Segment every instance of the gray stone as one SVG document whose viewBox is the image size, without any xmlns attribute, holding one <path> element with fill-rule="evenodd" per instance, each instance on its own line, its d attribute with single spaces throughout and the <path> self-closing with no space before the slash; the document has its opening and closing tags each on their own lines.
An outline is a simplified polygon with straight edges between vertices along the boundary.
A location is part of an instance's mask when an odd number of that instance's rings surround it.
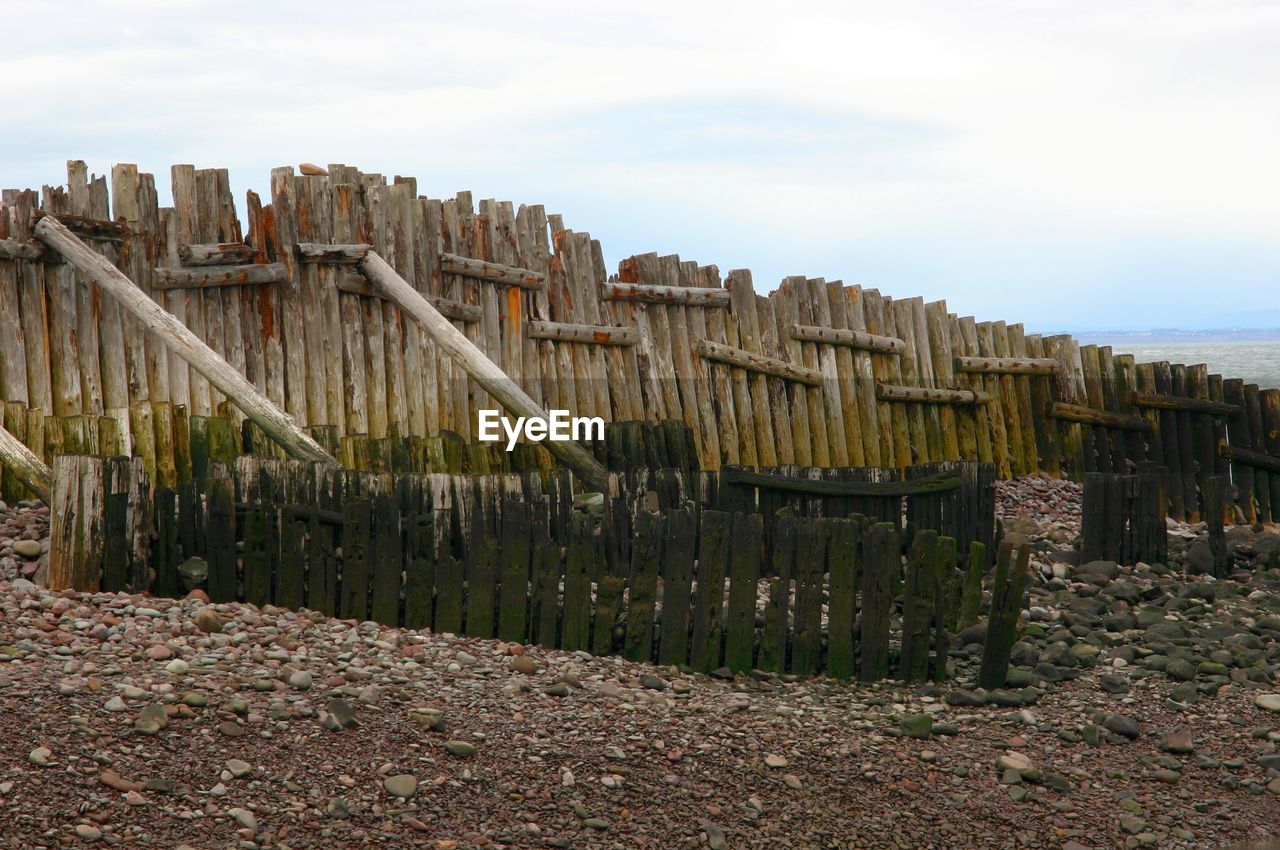
<svg viewBox="0 0 1280 850">
<path fill-rule="evenodd" d="M 26 559 L 31 560 L 39 558 L 43 551 L 42 545 L 39 541 L 31 540 L 18 540 L 13 543 L 12 548 L 14 553 Z"/>
<path fill-rule="evenodd" d="M 1280 693 L 1269 693 L 1265 694 L 1260 694 L 1256 696 L 1254 701 L 1256 706 L 1265 710 L 1280 713 Z"/>
<path fill-rule="evenodd" d="M 460 740 L 450 740 L 445 742 L 445 749 L 452 755 L 463 758 L 469 758 L 477 755 L 477 747 L 472 743 Z"/>
<path fill-rule="evenodd" d="M 927 714 L 904 715 L 899 721 L 899 728 L 903 735 L 913 738 L 926 739 L 932 735 L 933 718 Z"/>
<path fill-rule="evenodd" d="M 1123 715 L 1113 714 L 1107 716 L 1103 723 L 1104 728 L 1116 734 L 1132 740 L 1141 736 L 1140 726 L 1131 718 Z"/>
<path fill-rule="evenodd" d="M 394 796 L 407 799 L 415 794 L 419 783 L 413 774 L 402 774 L 389 777 L 384 782 L 384 786 L 387 792 Z"/>
</svg>

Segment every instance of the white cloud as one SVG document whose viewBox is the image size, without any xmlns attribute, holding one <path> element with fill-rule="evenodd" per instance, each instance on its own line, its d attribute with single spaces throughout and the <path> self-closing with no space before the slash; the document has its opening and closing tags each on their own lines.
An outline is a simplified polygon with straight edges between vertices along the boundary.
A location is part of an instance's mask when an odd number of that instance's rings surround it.
<svg viewBox="0 0 1280 850">
<path fill-rule="evenodd" d="M 750 265 L 761 287 L 788 273 L 824 274 L 876 285 L 891 293 L 948 296 L 953 307 L 1000 317 L 1087 322 L 1093 296 L 1142 304 L 1177 302 L 1209 283 L 1240 299 L 1256 298 L 1276 282 L 1280 248 L 1277 85 L 1280 81 L 1280 4 L 1269 2 L 812 3 L 790 9 L 763 3 L 342 3 L 130 2 L 7 3 L 6 29 L 56 37 L 10 39 L 0 72 L 13 86 L 0 146 L 5 185 L 56 182 L 66 158 L 87 158 L 98 172 L 123 159 L 156 171 L 163 187 L 172 161 L 229 166 L 237 186 L 264 189 L 270 166 L 303 160 L 348 162 L 370 170 L 419 175 L 421 191 L 448 196 L 458 187 L 557 206 L 575 226 L 597 233 L 614 259 L 637 250 L 676 251 L 723 267 Z"/>
</svg>

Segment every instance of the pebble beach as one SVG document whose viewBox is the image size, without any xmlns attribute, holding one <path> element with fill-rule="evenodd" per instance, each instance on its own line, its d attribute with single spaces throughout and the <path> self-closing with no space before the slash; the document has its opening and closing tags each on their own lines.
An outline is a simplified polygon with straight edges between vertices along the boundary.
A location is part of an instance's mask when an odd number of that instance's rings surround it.
<svg viewBox="0 0 1280 850">
<path fill-rule="evenodd" d="M 1236 570 L 1218 582 L 1195 572 L 1204 529 L 1171 523 L 1169 565 L 1075 564 L 1080 488 L 1067 482 L 1030 479 L 999 486 L 998 510 L 1006 531 L 1031 541 L 1035 570 L 1007 688 L 989 692 L 974 687 L 984 628 L 967 629 L 952 640 L 950 680 L 939 685 L 860 684 L 761 673 L 701 675 L 616 659 L 333 619 L 314 612 L 206 602 L 199 590 L 184 599 L 48 591 L 38 584 L 47 547 L 47 510 L 30 502 L 0 510 L 0 712 L 8 745 L 0 749 L 0 847 L 322 848 L 882 848 L 1266 848 L 1280 830 L 1280 575 L 1274 565 L 1280 532 L 1236 526 L 1228 532 Z"/>
</svg>

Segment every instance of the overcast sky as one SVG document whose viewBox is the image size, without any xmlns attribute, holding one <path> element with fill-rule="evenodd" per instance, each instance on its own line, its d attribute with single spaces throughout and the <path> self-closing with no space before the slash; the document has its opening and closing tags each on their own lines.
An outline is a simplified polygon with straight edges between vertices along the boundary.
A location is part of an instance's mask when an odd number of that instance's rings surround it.
<svg viewBox="0 0 1280 850">
<path fill-rule="evenodd" d="M 651 250 L 752 272 L 762 292 L 790 273 L 844 279 L 900 296 L 943 298 L 959 313 L 1024 321 L 1034 329 L 1215 325 L 1222 317 L 1280 325 L 1280 2 L 990 2 L 785 4 L 662 2 L 310 3 L 150 0 L 99 2 L 5 0 L 0 70 L 8 90 L 0 133 L 0 184 L 33 187 L 65 179 L 65 160 L 81 157 L 97 174 L 124 160 L 156 173 L 164 199 L 172 162 L 229 167 L 239 202 L 250 187 L 265 194 L 270 167 L 309 161 L 419 177 L 419 191 L 438 198 L 466 188 L 481 196 L 539 203 L 602 240 L 607 261 Z"/>
</svg>

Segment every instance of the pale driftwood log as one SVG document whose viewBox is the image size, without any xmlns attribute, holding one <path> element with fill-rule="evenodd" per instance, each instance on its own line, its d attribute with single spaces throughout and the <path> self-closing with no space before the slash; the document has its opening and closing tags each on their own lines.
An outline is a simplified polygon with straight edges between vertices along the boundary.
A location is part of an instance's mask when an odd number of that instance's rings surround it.
<svg viewBox="0 0 1280 850">
<path fill-rule="evenodd" d="M 530 338 L 601 345 L 628 346 L 637 344 L 639 337 L 638 329 L 631 327 L 587 325 L 534 320 L 529 322 L 527 334 Z"/>
<path fill-rule="evenodd" d="M 107 220 L 102 220 L 71 214 L 55 214 L 42 210 L 34 210 L 34 216 L 37 221 L 52 216 L 72 233 L 82 238 L 103 241 L 123 242 L 134 234 L 126 224 Z"/>
<path fill-rule="evenodd" d="M 1153 431 L 1153 423 L 1145 418 L 1106 412 L 1092 408 L 1063 402 L 1055 402 L 1050 409 L 1050 417 L 1057 419 L 1124 430 Z"/>
<path fill-rule="evenodd" d="M 933 388 L 884 384 L 877 384 L 876 388 L 877 396 L 880 400 L 929 404 L 986 404 L 991 401 L 991 396 L 987 393 L 966 389 Z"/>
<path fill-rule="evenodd" d="M 796 366 L 776 358 L 769 357 L 704 339 L 697 342 L 697 352 L 706 359 L 725 363 L 742 368 L 750 372 L 772 376 L 813 386 L 821 386 L 823 381 L 822 374 L 817 370 Z"/>
<path fill-rule="evenodd" d="M 371 249 L 370 245 L 361 243 L 357 244 L 332 244 L 298 243 L 296 247 L 300 261 L 304 263 L 319 263 L 352 264 L 359 262 Z"/>
<path fill-rule="evenodd" d="M 222 266 L 172 267 L 159 267 L 152 270 L 153 285 L 159 290 L 188 289 L 278 283 L 289 279 L 288 267 L 280 263 Z"/>
<path fill-rule="evenodd" d="M 486 261 L 469 258 L 454 254 L 442 253 L 440 256 L 442 272 L 483 280 L 494 283 L 510 285 L 528 289 L 542 289 L 546 282 L 545 275 L 537 271 Z"/>
<path fill-rule="evenodd" d="M 245 413 L 292 456 L 299 459 L 332 463 L 336 462 L 287 415 L 281 411 L 176 318 L 163 309 L 101 255 L 91 249 L 55 219 L 45 216 L 35 226 L 35 235 L 118 300 L 122 306 L 141 321 L 148 329 L 242 409 Z"/>
<path fill-rule="evenodd" d="M 508 410 L 520 416 L 547 418 L 548 414 L 490 360 L 384 260 L 376 252 L 370 251 L 359 265 L 360 270 L 397 306 L 421 325 L 432 339 L 482 387 Z M 595 489 L 604 489 L 605 469 L 586 449 L 574 442 L 547 441 L 546 448 L 571 469 L 589 486 Z"/>
<path fill-rule="evenodd" d="M 956 371 L 968 373 L 1028 375 L 1051 375 L 1057 372 L 1060 363 L 1054 358 L 985 357 L 967 356 L 958 356 L 954 358 Z"/>
<path fill-rule="evenodd" d="M 1235 415 L 1241 413 L 1238 405 L 1190 397 L 1135 392 L 1131 394 L 1132 403 L 1138 407 L 1224 416 Z"/>
<path fill-rule="evenodd" d="M 4 428 L 0 426 L 0 465 L 4 466 L 38 496 L 47 505 L 51 503 L 53 476 L 51 469 L 20 441 Z"/>
<path fill-rule="evenodd" d="M 681 304 L 687 306 L 716 307 L 729 307 L 731 296 L 727 290 L 713 288 L 687 287 L 615 282 L 606 282 L 601 285 L 601 298 L 610 301 L 633 301 L 664 304 Z"/>
<path fill-rule="evenodd" d="M 823 343 L 873 352 L 889 354 L 901 354 L 907 350 L 905 341 L 897 338 L 872 334 L 857 330 L 804 325 L 794 325 L 791 330 L 791 337 L 798 340 Z"/>
<path fill-rule="evenodd" d="M 253 263 L 257 251 L 253 246 L 240 242 L 228 242 L 224 243 L 207 243 L 179 244 L 178 253 L 182 265 L 195 267 L 202 266 L 232 265 Z"/>
<path fill-rule="evenodd" d="M 424 298 L 443 315 L 448 318 L 464 322 L 480 322 L 482 318 L 482 309 L 478 306 L 452 300 L 423 293 Z M 343 293 L 386 300 L 384 294 L 363 275 L 347 274 L 338 278 L 335 282 L 336 289 Z"/>
</svg>

